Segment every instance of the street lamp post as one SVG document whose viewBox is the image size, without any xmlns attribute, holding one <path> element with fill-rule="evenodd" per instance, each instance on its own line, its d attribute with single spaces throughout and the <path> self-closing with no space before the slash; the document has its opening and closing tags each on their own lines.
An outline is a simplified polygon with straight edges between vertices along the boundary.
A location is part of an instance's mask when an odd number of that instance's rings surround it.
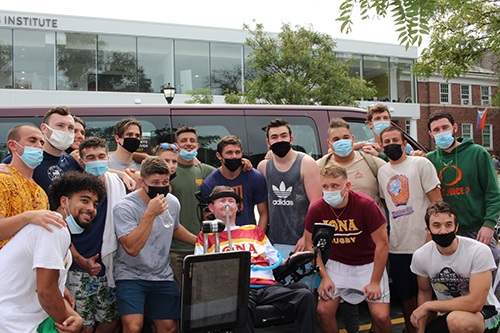
<svg viewBox="0 0 500 333">
<path fill-rule="evenodd" d="M 169 82 L 168 85 L 165 85 L 161 87 L 161 90 L 168 104 L 171 104 L 175 96 L 175 91 L 176 93 L 175 87 L 171 86 L 171 85 Z"/>
</svg>

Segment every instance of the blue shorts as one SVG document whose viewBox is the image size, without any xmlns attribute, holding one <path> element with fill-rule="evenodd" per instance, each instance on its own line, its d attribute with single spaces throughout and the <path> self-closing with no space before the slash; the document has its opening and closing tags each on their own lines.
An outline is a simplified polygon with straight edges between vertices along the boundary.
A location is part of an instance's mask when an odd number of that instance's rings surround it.
<svg viewBox="0 0 500 333">
<path fill-rule="evenodd" d="M 116 282 L 116 294 L 119 316 L 130 314 L 144 314 L 145 308 L 149 320 L 167 320 L 180 318 L 180 296 L 177 284 L 173 281 L 154 281 L 132 280 L 120 280 Z"/>
<path fill-rule="evenodd" d="M 412 259 L 413 254 L 389 254 L 389 260 L 391 276 L 393 283 L 394 290 L 397 297 L 401 300 L 405 301 L 417 296 L 418 292 L 418 287 L 417 276 L 411 271 L 410 267 Z"/>
</svg>

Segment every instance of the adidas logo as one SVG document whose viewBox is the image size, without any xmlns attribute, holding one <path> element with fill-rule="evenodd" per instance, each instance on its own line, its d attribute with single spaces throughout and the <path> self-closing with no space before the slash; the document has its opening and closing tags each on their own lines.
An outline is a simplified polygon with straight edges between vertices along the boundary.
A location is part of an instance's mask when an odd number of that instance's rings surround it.
<svg viewBox="0 0 500 333">
<path fill-rule="evenodd" d="M 286 188 L 286 184 L 282 181 L 279 186 L 279 188 L 274 185 L 272 185 L 272 187 L 273 191 L 278 198 L 281 198 L 278 200 L 274 200 L 273 199 L 272 204 L 276 206 L 291 206 L 293 205 L 293 201 L 289 200 L 284 200 L 287 198 L 291 195 L 293 188 L 292 186 Z"/>
</svg>

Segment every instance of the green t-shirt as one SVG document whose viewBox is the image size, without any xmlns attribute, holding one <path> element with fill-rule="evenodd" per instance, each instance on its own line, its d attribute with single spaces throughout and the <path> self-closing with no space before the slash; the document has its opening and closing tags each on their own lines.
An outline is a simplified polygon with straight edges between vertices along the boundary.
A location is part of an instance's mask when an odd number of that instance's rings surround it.
<svg viewBox="0 0 500 333">
<path fill-rule="evenodd" d="M 176 176 L 171 182 L 172 190 L 172 194 L 176 196 L 180 202 L 181 206 L 180 215 L 180 222 L 185 228 L 196 236 L 201 231 L 199 216 L 198 200 L 195 196 L 195 193 L 201 189 L 201 184 L 206 177 L 215 170 L 215 167 L 202 163 L 198 166 L 178 164 Z M 194 246 L 188 244 L 174 239 L 172 241 L 171 251 L 194 252 Z"/>
</svg>

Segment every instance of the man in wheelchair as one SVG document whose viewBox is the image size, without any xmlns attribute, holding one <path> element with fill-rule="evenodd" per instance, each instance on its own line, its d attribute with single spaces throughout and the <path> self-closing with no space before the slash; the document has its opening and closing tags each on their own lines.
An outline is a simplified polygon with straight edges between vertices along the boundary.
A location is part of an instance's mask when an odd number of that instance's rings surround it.
<svg viewBox="0 0 500 333">
<path fill-rule="evenodd" d="M 227 186 L 218 186 L 213 189 L 209 199 L 208 208 L 214 214 L 215 218 L 224 221 L 229 216 L 230 236 L 226 230 L 220 233 L 220 252 L 230 251 L 230 245 L 235 250 L 244 250 L 250 252 L 252 266 L 250 280 L 250 290 L 248 306 L 248 318 L 246 326 L 232 329 L 234 333 L 245 332 L 254 332 L 254 322 L 257 305 L 273 305 L 281 311 L 293 316 L 297 332 L 315 332 L 316 307 L 313 294 L 306 288 L 295 288 L 285 287 L 282 283 L 277 283 L 271 269 L 275 266 L 286 265 L 286 261 L 282 261 L 281 255 L 272 245 L 263 231 L 256 225 L 236 226 L 235 221 L 238 207 L 237 203 L 240 199 L 233 189 Z M 197 238 L 195 250 L 195 254 L 204 254 L 204 240 L 203 233 L 200 233 Z M 215 251 L 215 235 L 211 233 L 208 237 L 208 253 Z"/>
</svg>

